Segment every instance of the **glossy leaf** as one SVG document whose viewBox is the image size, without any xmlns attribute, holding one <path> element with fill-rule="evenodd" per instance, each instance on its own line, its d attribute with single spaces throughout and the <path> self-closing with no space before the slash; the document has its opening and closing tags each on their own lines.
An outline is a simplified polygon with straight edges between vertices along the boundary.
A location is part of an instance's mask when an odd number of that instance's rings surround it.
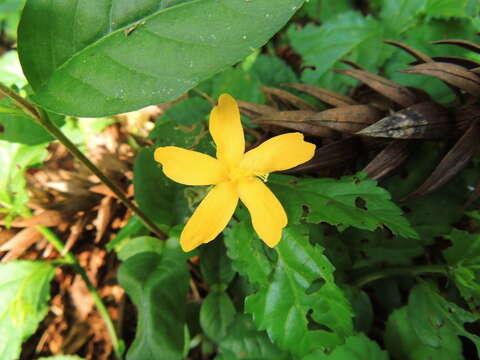
<svg viewBox="0 0 480 360">
<path fill-rule="evenodd" d="M 34 334 L 40 322 L 48 312 L 48 301 L 50 297 L 50 283 L 55 273 L 55 268 L 45 262 L 21 261 L 16 261 L 10 263 L 0 264 L 0 358 L 3 360 L 15 360 L 19 358 L 21 350 L 21 345 L 30 335 Z"/>
<path fill-rule="evenodd" d="M 227 329 L 232 322 L 236 314 L 236 311 L 232 302 L 227 294 L 222 291 L 211 291 L 202 303 L 200 313 L 200 323 L 204 332 L 209 338 L 218 343 L 228 334 Z"/>
<path fill-rule="evenodd" d="M 277 0 L 274 5 L 270 0 L 242 1 L 194 0 L 180 3 L 146 0 L 133 3 L 128 0 L 84 2 L 70 2 L 42 0 L 31 0 L 26 3 L 19 28 L 18 46 L 21 61 L 25 74 L 36 93 L 35 100 L 43 106 L 56 112 L 87 117 L 115 114 L 174 99 L 210 76 L 245 57 L 253 50 L 262 45 L 279 30 L 300 6 L 304 0 Z"/>
<path fill-rule="evenodd" d="M 133 301 L 138 311 L 138 319 L 136 336 L 127 353 L 126 360 L 155 360 L 159 358 L 166 359 L 183 359 L 186 298 L 189 278 L 184 256 L 179 249 L 166 248 L 161 254 L 149 252 L 144 252 L 129 258 L 121 265 L 118 276 L 119 282 Z"/>
<path fill-rule="evenodd" d="M 251 313 L 258 328 L 267 330 L 268 334 L 280 348 L 287 350 L 298 356 L 303 356 L 316 349 L 332 347 L 342 343 L 346 337 L 352 334 L 353 330 L 351 307 L 343 293 L 335 284 L 333 274 L 334 268 L 324 255 L 322 247 L 310 245 L 308 237 L 308 230 L 301 226 L 290 226 L 285 229 L 282 240 L 276 248 L 278 259 L 272 279 L 255 294 L 247 297 L 245 305 L 246 312 Z M 307 314 L 311 315 L 314 323 L 320 324 L 324 327 L 310 331 Z M 320 288 L 312 286 L 316 280 L 321 280 Z"/>
<path fill-rule="evenodd" d="M 299 179 L 287 176 L 273 175 L 268 179 L 271 188 L 281 201 L 289 217 L 290 223 L 298 223 L 303 214 L 303 206 L 307 207 L 306 221 L 314 223 L 326 222 L 332 225 L 340 226 L 344 228 L 351 226 L 361 229 L 374 230 L 379 227 L 386 226 L 394 233 L 405 237 L 418 238 L 418 235 L 402 215 L 402 211 L 392 201 L 389 193 L 374 181 L 366 179 L 364 174 L 351 177 L 344 177 L 339 180 L 327 179 Z"/>
</svg>

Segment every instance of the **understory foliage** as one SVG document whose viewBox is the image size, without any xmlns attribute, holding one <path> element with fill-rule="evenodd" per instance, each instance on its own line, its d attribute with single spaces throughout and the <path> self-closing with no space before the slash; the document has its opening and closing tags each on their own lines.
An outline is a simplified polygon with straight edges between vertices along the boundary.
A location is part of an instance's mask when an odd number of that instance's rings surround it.
<svg viewBox="0 0 480 360">
<path fill-rule="evenodd" d="M 3 1 L 0 6 L 5 42 L 18 44 L 0 57 L 0 81 L 39 106 L 40 112 L 79 145 L 85 135 L 114 122 L 109 116 L 168 101 L 150 133 L 132 136 L 136 151 L 133 172 L 134 199 L 142 211 L 166 234 L 166 240 L 157 238 L 134 215 L 106 247 L 117 255 L 119 263 L 117 280 L 136 309 L 136 332 L 117 348 L 126 360 L 185 359 L 385 360 L 478 359 L 480 352 L 480 215 L 479 206 L 480 72 L 480 3 L 475 0 L 309 0 L 190 0 L 65 2 L 61 0 Z M 284 173 L 269 175 L 267 184 L 287 212 L 288 222 L 279 245 L 270 249 L 257 237 L 245 206 L 239 206 L 226 229 L 217 239 L 185 254 L 177 242 L 183 226 L 209 189 L 181 185 L 166 178 L 152 154 L 160 146 L 177 146 L 212 155 L 216 152 L 208 131 L 208 115 L 221 93 L 229 93 L 239 101 L 248 148 L 286 131 L 299 131 L 318 148 L 312 161 Z M 0 99 L 0 216 L 6 228 L 17 218 L 29 218 L 32 193 L 25 176 L 47 160 L 52 135 L 7 97 Z M 22 343 L 33 335 L 48 311 L 55 269 L 69 263 L 36 259 L 0 263 L 0 360 L 20 360 Z M 81 360 L 83 353 L 39 358 L 46 360 Z M 83 117 L 99 117 L 91 128 L 82 124 Z M 462 39 L 433 45 L 431 41 Z"/>
</svg>

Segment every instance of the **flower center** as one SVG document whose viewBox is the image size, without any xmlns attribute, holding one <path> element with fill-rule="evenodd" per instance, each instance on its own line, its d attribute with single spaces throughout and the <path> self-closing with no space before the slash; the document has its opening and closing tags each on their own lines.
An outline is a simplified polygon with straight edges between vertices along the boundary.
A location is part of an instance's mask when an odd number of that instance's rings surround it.
<svg viewBox="0 0 480 360">
<path fill-rule="evenodd" d="M 231 181 L 237 181 L 242 178 L 254 176 L 252 173 L 240 167 L 233 167 L 231 168 L 230 168 L 228 176 Z"/>
<path fill-rule="evenodd" d="M 237 181 L 243 178 L 253 177 L 257 177 L 261 179 L 262 181 L 267 182 L 269 174 L 260 174 L 254 173 L 241 167 L 231 167 L 229 171 L 228 176 L 231 181 Z"/>
</svg>

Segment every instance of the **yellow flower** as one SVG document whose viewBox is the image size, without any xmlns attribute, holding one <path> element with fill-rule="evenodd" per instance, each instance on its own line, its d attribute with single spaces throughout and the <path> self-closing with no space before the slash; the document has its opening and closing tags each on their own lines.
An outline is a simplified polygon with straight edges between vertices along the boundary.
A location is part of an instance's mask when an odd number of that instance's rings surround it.
<svg viewBox="0 0 480 360">
<path fill-rule="evenodd" d="M 289 169 L 310 160 L 314 156 L 315 145 L 304 141 L 302 133 L 288 133 L 271 138 L 257 147 L 245 153 L 245 141 L 237 103 L 229 94 L 222 94 L 219 99 L 218 105 L 213 108 L 210 115 L 209 130 L 217 148 L 216 159 L 208 155 L 174 146 L 156 148 L 154 155 L 155 160 L 162 164 L 165 175 L 176 182 L 188 185 L 215 185 L 198 206 L 184 228 L 180 238 L 181 247 L 186 252 L 215 239 L 224 229 L 233 215 L 239 199 L 243 202 L 250 212 L 253 226 L 258 235 L 268 246 L 273 247 L 280 241 L 283 228 L 287 225 L 287 216 L 280 202 L 261 179 L 266 179 L 269 173 Z"/>
</svg>

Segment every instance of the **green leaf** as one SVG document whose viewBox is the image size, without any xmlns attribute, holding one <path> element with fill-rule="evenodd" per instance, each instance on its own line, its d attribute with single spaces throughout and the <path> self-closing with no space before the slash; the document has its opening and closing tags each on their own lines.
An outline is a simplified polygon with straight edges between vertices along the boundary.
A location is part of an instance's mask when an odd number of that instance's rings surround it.
<svg viewBox="0 0 480 360">
<path fill-rule="evenodd" d="M 438 348 L 442 346 L 443 338 L 438 330 L 440 328 L 445 328 L 445 331 L 459 336 L 463 336 L 471 340 L 477 346 L 477 352 L 480 351 L 480 337 L 469 332 L 465 329 L 464 324 L 474 322 L 479 320 L 479 316 L 468 312 L 453 303 L 449 302 L 439 295 L 433 285 L 428 283 L 422 283 L 414 288 L 410 294 L 408 308 L 408 319 L 415 333 L 423 344 L 427 345 L 434 348 Z"/>
<path fill-rule="evenodd" d="M 121 265 L 118 276 L 119 283 L 126 291 L 137 308 L 138 314 L 138 320 L 136 336 L 127 354 L 127 360 L 156 360 L 160 356 L 164 359 L 183 359 L 186 298 L 189 278 L 184 254 L 178 249 L 166 248 L 161 254 L 149 252 L 141 253 L 129 258 Z"/>
<path fill-rule="evenodd" d="M 227 329 L 232 322 L 236 314 L 236 311 L 232 302 L 227 294 L 222 291 L 211 291 L 202 303 L 200 313 L 200 323 L 203 330 L 209 338 L 218 343 L 228 334 Z"/>
<path fill-rule="evenodd" d="M 453 56 L 464 57 L 468 55 L 469 51 L 460 47 L 444 45 L 431 45 L 430 42 L 445 39 L 459 38 L 465 40 L 476 41 L 475 34 L 476 30 L 470 21 L 466 19 L 453 19 L 449 21 L 435 20 L 424 22 L 404 33 L 404 37 L 397 39 L 410 46 L 426 54 L 431 57 L 438 56 Z M 411 62 L 415 60 L 412 56 L 403 51 L 397 49 L 386 63 L 384 69 L 384 76 L 387 78 L 406 86 L 416 87 L 428 92 L 435 100 L 443 103 L 447 103 L 453 100 L 455 95 L 450 88 L 441 81 L 435 78 L 429 76 L 405 74 L 398 71 L 408 68 Z"/>
<path fill-rule="evenodd" d="M 378 344 L 363 334 L 358 334 L 347 338 L 344 344 L 338 346 L 328 355 L 320 351 L 318 351 L 301 359 L 303 360 L 388 360 L 389 358 L 388 354 L 380 348 Z"/>
<path fill-rule="evenodd" d="M 166 229 L 177 223 L 179 215 L 175 206 L 176 201 L 181 201 L 179 190 L 181 187 L 165 177 L 160 165 L 154 161 L 153 154 L 153 149 L 143 148 L 138 153 L 135 161 L 134 170 L 134 178 L 133 182 L 135 190 L 135 199 L 144 212 L 159 225 Z"/>
<path fill-rule="evenodd" d="M 443 251 L 443 255 L 451 267 L 450 272 L 461 294 L 472 310 L 478 310 L 480 307 L 480 234 L 470 234 L 459 230 L 453 229 L 452 233 L 444 237 L 450 240 L 453 245 L 449 248 Z"/>
<path fill-rule="evenodd" d="M 263 85 L 274 87 L 279 87 L 283 83 L 289 83 L 298 82 L 298 78 L 290 67 L 281 59 L 276 56 L 272 55 L 266 55 L 261 54 L 257 58 L 251 69 L 251 73 L 254 73 Z"/>
<path fill-rule="evenodd" d="M 402 215 L 402 211 L 391 200 L 390 194 L 373 180 L 366 179 L 365 173 L 349 177 L 344 177 L 339 180 L 329 179 L 298 179 L 290 176 L 278 175 L 272 175 L 269 179 L 269 183 L 272 190 L 280 199 L 288 215 L 291 223 L 298 223 L 302 217 L 304 205 L 309 209 L 305 220 L 312 223 L 326 222 L 333 225 L 345 228 L 349 226 L 372 231 L 379 227 L 386 226 L 394 233 L 405 237 L 418 238 L 418 235 Z"/>
<path fill-rule="evenodd" d="M 239 314 L 232 322 L 227 332 L 227 337 L 223 339 L 219 345 L 219 355 L 214 360 L 236 360 L 240 359 L 251 360 L 292 360 L 291 356 L 277 348 L 268 337 L 266 332 L 256 330 L 250 316 L 246 314 Z"/>
<path fill-rule="evenodd" d="M 91 2 L 65 2 L 61 0 L 29 0 L 25 6 L 19 28 L 18 45 L 21 63 L 27 78 L 36 92 L 36 101 L 43 106 L 56 112 L 86 117 L 101 116 L 129 111 L 148 105 L 172 100 L 219 71 L 240 60 L 262 45 L 280 29 L 302 4 L 304 0 L 277 0 L 274 4 L 269 0 L 242 1 L 208 0 L 192 0 L 180 4 L 146 0 L 137 1 L 123 0 L 118 1 L 102 0 Z"/>
<path fill-rule="evenodd" d="M 220 241 L 214 241 L 204 245 L 200 249 L 200 266 L 203 277 L 208 284 L 213 285 L 222 285 L 225 289 L 235 276 L 235 271 L 233 270 L 230 258 L 226 254 L 226 249 L 224 243 Z"/>
<path fill-rule="evenodd" d="M 157 238 L 148 236 L 141 236 L 130 240 L 125 244 L 118 250 L 118 257 L 121 261 L 125 261 L 129 258 L 137 254 L 144 252 L 152 252 L 161 254 L 165 246 L 165 242 Z"/>
<path fill-rule="evenodd" d="M 55 273 L 55 268 L 46 262 L 22 261 L 17 261 L 5 264 L 0 264 L 0 358 L 3 360 L 15 360 L 19 358 L 21 350 L 21 343 L 35 332 L 39 324 L 47 313 L 48 309 L 48 301 L 50 297 L 50 283 Z"/>
<path fill-rule="evenodd" d="M 136 216 L 132 216 L 128 221 L 126 225 L 122 227 L 116 235 L 114 239 L 109 242 L 106 247 L 107 251 L 116 250 L 114 251 L 119 252 L 123 246 L 124 246 L 135 237 L 141 236 L 149 234 L 149 230 L 145 226 L 142 220 L 141 220 Z"/>
<path fill-rule="evenodd" d="M 441 17 L 445 18 L 456 17 L 467 17 L 467 7 L 470 0 L 427 0 L 426 8 L 422 11 L 427 15 L 434 17 Z"/>
<path fill-rule="evenodd" d="M 268 248 L 255 234 L 249 221 L 236 222 L 232 221 L 232 226 L 224 231 L 224 239 L 227 250 L 228 257 L 233 261 L 233 268 L 241 274 L 247 277 L 250 283 L 262 287 L 267 286 L 270 282 L 270 275 L 273 270 L 273 264 L 271 258 L 274 250 Z"/>
<path fill-rule="evenodd" d="M 353 315 L 350 305 L 342 292 L 335 284 L 333 274 L 334 268 L 324 255 L 321 247 L 311 245 L 305 233 L 307 228 L 302 226 L 290 226 L 284 230 L 282 240 L 276 248 L 278 259 L 272 281 L 261 287 L 256 294 L 248 296 L 245 303 L 246 312 L 251 313 L 258 328 L 262 330 L 266 329 L 273 341 L 281 348 L 289 351 L 298 356 L 303 356 L 316 349 L 332 347 L 343 342 L 344 338 L 352 334 L 353 330 L 352 319 Z M 312 284 L 321 278 L 320 289 L 315 286 L 311 289 Z M 321 324 L 315 331 L 309 329 L 316 324 Z M 314 324 L 308 324 L 310 315 Z"/>
<path fill-rule="evenodd" d="M 11 142 L 21 143 L 29 145 L 35 145 L 47 142 L 53 140 L 53 136 L 49 133 L 31 117 L 27 115 L 17 107 L 13 101 L 6 97 L 0 99 L 0 140 L 5 140 Z M 63 116 L 53 114 L 49 114 L 51 120 L 58 126 L 63 126 L 64 120 Z"/>
<path fill-rule="evenodd" d="M 2 219 L 7 222 L 18 215 L 24 213 L 29 210 L 26 204 L 28 201 L 28 195 L 26 187 L 25 173 L 29 167 L 39 164 L 47 157 L 47 152 L 44 145 L 29 146 L 10 142 L 0 141 L 0 205 L 9 213 L 7 218 Z"/>
<path fill-rule="evenodd" d="M 381 11 L 380 16 L 385 22 L 386 25 L 397 35 L 404 32 L 413 26 L 420 20 L 419 17 L 420 13 L 424 10 L 428 0 L 389 0 L 383 2 L 383 6 Z M 395 22 L 390 20 L 395 19 Z"/>
<path fill-rule="evenodd" d="M 350 11 L 338 15 L 320 26 L 308 25 L 298 31 L 292 24 L 287 33 L 293 48 L 302 58 L 305 66 L 314 67 L 314 70 L 308 68 L 304 70 L 301 77 L 302 81 L 310 83 L 320 83 L 322 87 L 327 87 L 333 90 L 339 90 L 342 84 L 352 85 L 352 80 L 345 76 L 337 75 L 326 75 L 328 71 L 340 60 L 347 59 L 357 62 L 368 69 L 374 70 L 384 62 L 390 51 L 381 44 L 384 29 L 381 23 L 372 17 L 364 17 L 360 12 Z M 327 84 L 322 77 L 326 76 L 330 80 Z"/>
<path fill-rule="evenodd" d="M 460 339 L 447 328 L 441 326 L 437 328 L 437 332 L 442 339 L 442 343 L 437 347 L 432 347 L 422 342 L 414 330 L 408 318 L 408 305 L 395 311 L 389 316 L 384 337 L 386 347 L 390 353 L 395 355 L 395 358 L 405 360 L 423 360 L 427 359 L 444 360 L 463 360 L 462 349 Z"/>
<path fill-rule="evenodd" d="M 339 14 L 347 11 L 352 9 L 352 4 L 351 0 L 324 1 L 320 0 L 310 0 L 305 2 L 305 3 L 297 15 L 299 16 L 304 15 L 317 20 L 323 23 L 329 20 L 333 17 Z"/>
<path fill-rule="evenodd" d="M 43 357 L 37 360 L 82 360 L 84 359 L 77 356 L 67 355 L 57 355 L 59 356 L 47 357 Z"/>
</svg>

